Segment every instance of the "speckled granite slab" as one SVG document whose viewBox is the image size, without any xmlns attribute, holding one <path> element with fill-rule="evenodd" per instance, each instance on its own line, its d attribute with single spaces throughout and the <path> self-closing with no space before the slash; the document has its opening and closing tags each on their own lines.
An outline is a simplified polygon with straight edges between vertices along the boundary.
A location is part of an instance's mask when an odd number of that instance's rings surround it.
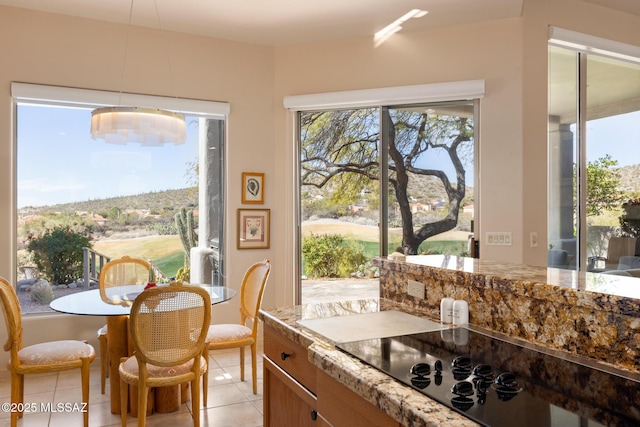
<svg viewBox="0 0 640 427">
<path fill-rule="evenodd" d="M 442 255 L 408 256 L 404 259 L 376 258 L 373 263 L 380 267 L 380 279 L 381 297 L 396 302 L 405 310 L 438 319 L 441 299 L 448 296 L 469 302 L 471 324 L 552 349 L 590 358 L 596 361 L 635 373 L 640 373 L 640 279 L 627 277 L 521 265 Z M 426 284 L 426 299 L 417 299 L 407 294 L 407 280 L 416 280 Z"/>
</svg>

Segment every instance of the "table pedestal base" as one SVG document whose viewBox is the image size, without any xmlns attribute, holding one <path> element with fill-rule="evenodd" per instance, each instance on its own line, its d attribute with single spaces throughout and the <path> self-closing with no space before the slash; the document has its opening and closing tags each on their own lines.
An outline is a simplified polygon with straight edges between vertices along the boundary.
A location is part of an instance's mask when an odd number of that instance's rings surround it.
<svg viewBox="0 0 640 427">
<path fill-rule="evenodd" d="M 109 372 L 111 409 L 111 413 L 116 414 L 120 414 L 120 385 L 119 366 L 121 358 L 126 357 L 132 354 L 132 347 L 129 341 L 128 332 L 128 316 L 107 316 L 107 322 L 108 334 Z M 188 399 L 189 394 L 185 392 L 180 393 L 180 386 L 169 386 L 151 389 L 148 399 L 147 415 L 151 415 L 154 410 L 160 413 L 165 413 L 177 411 L 181 403 L 185 403 Z M 133 386 L 129 386 L 129 411 L 132 416 L 137 417 L 138 413 L 137 402 L 138 397 L 137 392 L 137 387 Z"/>
</svg>

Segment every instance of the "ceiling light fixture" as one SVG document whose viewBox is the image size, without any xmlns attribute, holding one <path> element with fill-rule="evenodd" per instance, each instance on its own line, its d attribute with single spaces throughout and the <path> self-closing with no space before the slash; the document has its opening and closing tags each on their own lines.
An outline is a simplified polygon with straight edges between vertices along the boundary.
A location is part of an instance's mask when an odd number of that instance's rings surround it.
<svg viewBox="0 0 640 427">
<path fill-rule="evenodd" d="M 426 15 L 428 11 L 417 9 L 413 9 L 375 33 L 374 40 L 378 41 L 379 40 L 384 41 L 389 37 L 402 29 L 401 23 L 402 24 L 410 19 L 415 18 L 420 18 Z"/>
<path fill-rule="evenodd" d="M 91 126 L 91 139 L 102 139 L 108 143 L 121 145 L 130 142 L 139 143 L 146 146 L 159 146 L 167 143 L 182 144 L 186 141 L 186 127 L 184 115 L 178 113 L 157 109 L 126 106 L 117 106 L 98 108 L 92 111 Z M 121 85 L 124 79 L 124 75 L 133 9 L 133 0 L 131 0 L 129 20 L 122 68 Z M 160 20 L 156 0 L 154 4 L 160 28 Z"/>
</svg>

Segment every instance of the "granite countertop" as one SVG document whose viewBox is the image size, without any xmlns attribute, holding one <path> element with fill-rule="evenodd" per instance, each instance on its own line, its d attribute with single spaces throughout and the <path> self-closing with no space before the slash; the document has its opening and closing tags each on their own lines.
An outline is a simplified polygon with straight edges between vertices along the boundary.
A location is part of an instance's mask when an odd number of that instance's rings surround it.
<svg viewBox="0 0 640 427">
<path fill-rule="evenodd" d="M 437 268 L 449 272 L 459 272 L 490 277 L 498 277 L 509 280 L 522 281 L 525 277 L 527 282 L 551 285 L 557 293 L 557 287 L 573 290 L 585 291 L 589 293 L 605 295 L 608 303 L 631 305 L 630 309 L 637 310 L 640 306 L 640 286 L 638 286 L 638 278 L 605 274 L 601 272 L 590 272 L 516 264 L 498 261 L 486 260 L 448 255 L 415 255 L 400 257 L 380 257 L 374 259 L 374 265 L 397 271 L 406 271 L 416 267 Z"/>
<path fill-rule="evenodd" d="M 260 310 L 260 317 L 266 325 L 272 327 L 284 336 L 308 349 L 309 360 L 316 366 L 330 376 L 404 425 L 436 427 L 456 425 L 462 427 L 480 425 L 476 423 L 417 391 L 400 383 L 389 376 L 367 365 L 337 349 L 334 342 L 297 323 L 298 320 L 323 318 L 373 312 L 387 310 L 396 310 L 400 309 L 394 302 L 382 299 L 369 299 L 319 304 L 310 304 L 291 307 L 285 307 Z"/>
</svg>

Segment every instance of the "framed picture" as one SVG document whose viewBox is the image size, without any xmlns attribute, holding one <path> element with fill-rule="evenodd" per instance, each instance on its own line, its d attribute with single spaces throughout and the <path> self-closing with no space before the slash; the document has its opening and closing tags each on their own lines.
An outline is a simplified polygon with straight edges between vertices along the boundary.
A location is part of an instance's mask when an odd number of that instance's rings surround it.
<svg viewBox="0 0 640 427">
<path fill-rule="evenodd" d="M 264 173 L 246 172 L 242 172 L 242 204 L 264 204 Z"/>
<path fill-rule="evenodd" d="M 270 209 L 238 209 L 238 236 L 237 249 L 268 249 L 270 246 Z"/>
</svg>

